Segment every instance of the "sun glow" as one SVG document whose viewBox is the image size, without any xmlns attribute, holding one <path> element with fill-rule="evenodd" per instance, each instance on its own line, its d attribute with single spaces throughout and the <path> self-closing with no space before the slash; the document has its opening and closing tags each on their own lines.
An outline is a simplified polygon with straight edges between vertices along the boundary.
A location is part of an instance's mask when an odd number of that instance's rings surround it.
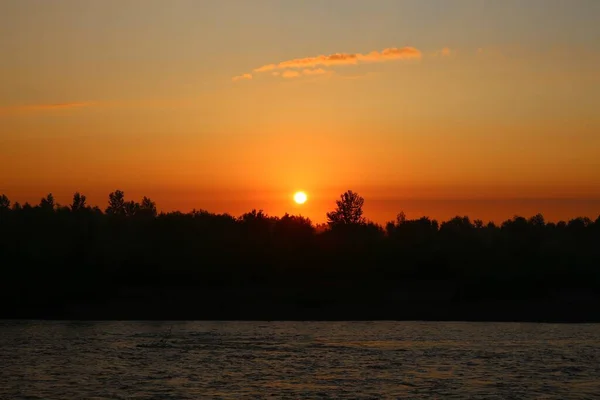
<svg viewBox="0 0 600 400">
<path fill-rule="evenodd" d="M 307 200 L 307 196 L 305 192 L 299 191 L 294 194 L 294 201 L 298 204 L 304 204 Z"/>
</svg>

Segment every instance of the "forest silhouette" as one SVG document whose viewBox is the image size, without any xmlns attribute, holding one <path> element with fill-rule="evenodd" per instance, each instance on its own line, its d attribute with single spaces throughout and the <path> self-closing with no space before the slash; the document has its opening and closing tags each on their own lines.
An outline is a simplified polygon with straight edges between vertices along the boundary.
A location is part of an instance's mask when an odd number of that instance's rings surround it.
<svg viewBox="0 0 600 400">
<path fill-rule="evenodd" d="M 327 224 L 315 225 L 308 218 L 286 214 L 276 218 L 256 209 L 237 217 L 203 211 L 158 213 L 155 202 L 145 196 L 140 202 L 127 200 L 123 191 L 110 192 L 106 209 L 88 206 L 85 196 L 76 192 L 70 206 L 59 206 L 50 193 L 36 205 L 12 203 L 5 195 L 0 196 L 0 318 L 133 319 L 241 319 L 256 320 L 287 319 L 399 319 L 557 321 L 600 321 L 600 217 L 593 221 L 585 217 L 553 223 L 538 214 L 530 218 L 517 216 L 498 225 L 460 216 L 440 223 L 427 217 L 408 220 L 403 212 L 384 226 L 368 221 L 363 215 L 364 198 L 349 190 L 341 195 L 334 210 L 327 214 Z"/>
</svg>

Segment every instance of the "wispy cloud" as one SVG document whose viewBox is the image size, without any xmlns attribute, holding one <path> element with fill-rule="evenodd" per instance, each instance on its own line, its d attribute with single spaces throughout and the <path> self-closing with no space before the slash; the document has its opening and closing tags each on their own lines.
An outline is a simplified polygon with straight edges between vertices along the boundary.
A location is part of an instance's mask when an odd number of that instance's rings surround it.
<svg viewBox="0 0 600 400">
<path fill-rule="evenodd" d="M 417 59 L 421 58 L 422 54 L 418 49 L 411 47 L 405 47 L 403 48 L 388 48 L 381 51 L 373 51 L 367 54 L 357 53 L 337 53 L 329 55 L 321 55 L 313 57 L 299 58 L 280 62 L 276 64 L 267 64 L 253 70 L 257 73 L 276 70 L 276 69 L 299 68 L 306 68 L 320 66 L 351 65 L 355 65 L 359 63 L 378 62 L 383 62 L 392 60 L 411 59 Z"/>
<path fill-rule="evenodd" d="M 283 72 L 281 76 L 284 78 L 295 78 L 300 76 L 301 75 L 300 72 L 291 70 L 287 70 Z"/>
<path fill-rule="evenodd" d="M 319 68 L 320 69 L 305 69 L 302 71 L 290 70 L 286 70 L 281 73 L 277 72 L 273 72 L 273 76 L 280 76 L 284 78 L 296 78 L 302 76 L 318 76 L 329 75 L 333 73 L 333 71 L 323 69 Z"/>
<path fill-rule="evenodd" d="M 42 111 L 53 110 L 60 110 L 78 108 L 88 107 L 94 105 L 94 102 L 72 102 L 68 103 L 58 103 L 36 104 L 32 104 L 9 106 L 0 107 L 0 114 L 6 114 L 28 112 Z"/>
<path fill-rule="evenodd" d="M 319 69 L 305 69 L 302 71 L 303 75 L 309 76 L 322 75 L 328 74 L 332 72 L 330 71 L 328 71 L 321 68 L 317 68 Z"/>
<path fill-rule="evenodd" d="M 254 77 L 250 74 L 248 73 L 237 76 L 234 76 L 232 79 L 232 81 L 236 82 L 242 80 L 250 80 Z"/>
<path fill-rule="evenodd" d="M 457 52 L 457 51 L 448 47 L 445 47 L 440 50 L 437 50 L 431 53 L 430 54 L 431 57 L 447 57 L 456 56 Z"/>
<path fill-rule="evenodd" d="M 338 76 L 342 79 L 349 80 L 355 80 L 367 78 L 370 75 L 366 74 L 362 74 L 364 75 L 346 75 Z"/>
<path fill-rule="evenodd" d="M 309 76 L 314 75 L 323 75 L 332 73 L 333 72 L 314 67 L 326 66 L 355 65 L 365 63 L 377 63 L 397 60 L 420 59 L 422 55 L 421 51 L 413 47 L 405 47 L 401 48 L 387 48 L 380 51 L 374 51 L 367 53 L 336 53 L 328 55 L 321 55 L 312 57 L 298 58 L 264 65 L 254 69 L 253 73 L 257 73 L 270 72 L 275 76 L 279 76 L 278 70 L 284 70 L 280 75 L 285 78 L 291 78 L 303 75 Z M 231 78 L 234 82 L 245 79 L 252 79 L 253 75 L 251 72 Z M 293 69 L 302 69 L 301 72 L 294 73 Z"/>
</svg>

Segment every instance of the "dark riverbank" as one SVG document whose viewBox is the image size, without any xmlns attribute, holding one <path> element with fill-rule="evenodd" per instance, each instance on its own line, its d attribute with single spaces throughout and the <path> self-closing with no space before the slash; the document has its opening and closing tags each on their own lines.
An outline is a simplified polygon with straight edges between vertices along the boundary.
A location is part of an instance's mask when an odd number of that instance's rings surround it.
<svg viewBox="0 0 600 400">
<path fill-rule="evenodd" d="M 541 214 L 528 218 L 516 216 L 499 225 L 458 216 L 442 223 L 425 217 L 410 220 L 402 213 L 383 227 L 362 218 L 363 199 L 351 190 L 342 195 L 335 210 L 327 214 L 329 224 L 317 226 L 302 216 L 273 217 L 254 210 L 239 217 L 203 212 L 157 214 L 155 204 L 146 197 L 139 203 L 125 201 L 123 192 L 117 191 L 109 195 L 109 206 L 105 211 L 85 205 L 85 197 L 77 193 L 70 207 L 58 207 L 50 194 L 36 206 L 11 206 L 8 198 L 0 196 L 0 318 L 198 320 L 434 320 L 600 322 L 600 219 L 578 218 L 565 222 L 547 222 Z"/>
<path fill-rule="evenodd" d="M 420 282 L 421 288 L 400 288 L 396 291 L 363 291 L 364 295 L 336 290 L 326 293 L 318 293 L 288 288 L 267 292 L 263 289 L 243 290 L 200 290 L 185 288 L 150 289 L 146 288 L 124 289 L 103 300 L 89 298 L 85 301 L 77 303 L 57 299 L 44 303 L 30 303 L 4 298 L 0 313 L 0 318 L 12 319 L 91 320 L 258 320 L 321 320 L 325 321 L 358 320 L 391 320 L 531 322 L 600 322 L 600 297 L 591 290 L 562 290 L 543 298 L 513 299 L 460 299 L 456 292 L 443 289 L 443 284 L 429 284 L 429 290 Z"/>
</svg>

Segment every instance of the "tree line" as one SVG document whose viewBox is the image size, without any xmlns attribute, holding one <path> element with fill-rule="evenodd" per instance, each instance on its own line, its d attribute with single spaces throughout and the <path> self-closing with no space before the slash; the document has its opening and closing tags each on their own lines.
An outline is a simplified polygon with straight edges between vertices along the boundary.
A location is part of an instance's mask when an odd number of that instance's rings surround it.
<svg viewBox="0 0 600 400">
<path fill-rule="evenodd" d="M 327 225 L 314 225 L 309 218 L 286 214 L 281 217 L 269 216 L 261 210 L 253 210 L 238 217 L 204 211 L 158 213 L 155 202 L 144 196 L 140 202 L 126 200 L 124 192 L 117 190 L 108 196 L 106 209 L 89 206 L 85 195 L 76 192 L 69 206 L 59 206 L 51 194 L 41 199 L 38 205 L 12 203 L 5 195 L 0 196 L 0 288 L 2 295 L 1 312 L 48 312 L 84 304 L 103 304 L 142 291 L 147 298 L 163 290 L 189 291 L 196 294 L 226 292 L 224 303 L 238 302 L 240 296 L 249 296 L 262 303 L 284 302 L 296 304 L 349 304 L 357 301 L 386 303 L 381 296 L 396 292 L 400 286 L 412 291 L 410 282 L 442 282 L 452 290 L 451 300 L 461 302 L 525 299 L 547 299 L 566 289 L 588 290 L 600 294 L 600 216 L 594 221 L 586 217 L 547 223 L 541 214 L 528 218 L 517 216 L 498 225 L 460 216 L 441 222 L 425 217 L 410 220 L 402 213 L 383 226 L 369 221 L 363 215 L 364 199 L 354 191 L 344 192 L 336 203 L 336 208 L 327 214 Z"/>
</svg>

